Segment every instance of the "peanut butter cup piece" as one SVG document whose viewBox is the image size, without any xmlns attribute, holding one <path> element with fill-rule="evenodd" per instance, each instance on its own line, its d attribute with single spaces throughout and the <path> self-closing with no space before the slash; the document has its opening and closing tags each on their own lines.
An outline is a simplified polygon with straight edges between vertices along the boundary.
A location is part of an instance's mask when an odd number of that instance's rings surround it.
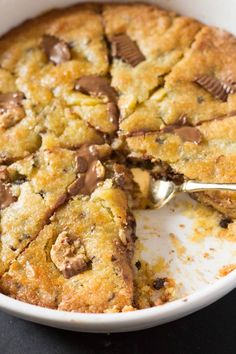
<svg viewBox="0 0 236 354">
<path fill-rule="evenodd" d="M 225 91 L 227 95 L 236 93 L 236 81 L 231 78 L 233 77 L 227 77 L 226 79 L 222 80 L 222 84 Z"/>
<path fill-rule="evenodd" d="M 71 59 L 71 54 L 69 46 L 65 41 L 54 36 L 45 34 L 43 37 L 41 44 L 44 51 L 50 61 L 57 65 L 65 62 Z"/>
<path fill-rule="evenodd" d="M 72 235 L 65 231 L 62 231 L 58 236 L 55 243 L 52 247 L 50 254 L 53 262 L 58 269 L 58 270 L 62 272 L 63 276 L 68 279 L 88 269 L 88 266 L 90 262 L 86 254 L 85 249 L 78 236 Z"/>
<path fill-rule="evenodd" d="M 24 99 L 24 95 L 21 91 L 18 91 L 14 92 L 4 93 L 0 94 L 0 128 L 2 128 L 6 129 L 14 125 L 23 118 L 25 117 L 25 113 L 24 109 L 22 105 L 22 100 Z"/>
<path fill-rule="evenodd" d="M 118 34 L 120 35 L 116 35 L 111 38 L 112 56 L 118 58 L 122 60 L 133 67 L 137 66 L 140 63 L 146 59 L 140 50 L 136 42 L 132 41 L 130 37 L 126 34 Z"/>
<path fill-rule="evenodd" d="M 214 97 L 221 100 L 221 101 L 226 102 L 228 97 L 228 94 L 226 86 L 219 80 L 213 76 L 209 75 L 200 75 L 195 81 L 195 82 L 207 91 Z"/>
<path fill-rule="evenodd" d="M 84 76 L 80 78 L 75 81 L 75 85 L 74 87 L 76 91 L 96 97 L 104 99 L 107 102 L 112 102 L 116 103 L 117 101 L 117 94 L 115 90 L 110 84 L 110 82 L 108 78 L 100 76 L 92 75 L 87 75 L 89 76 Z"/>
</svg>

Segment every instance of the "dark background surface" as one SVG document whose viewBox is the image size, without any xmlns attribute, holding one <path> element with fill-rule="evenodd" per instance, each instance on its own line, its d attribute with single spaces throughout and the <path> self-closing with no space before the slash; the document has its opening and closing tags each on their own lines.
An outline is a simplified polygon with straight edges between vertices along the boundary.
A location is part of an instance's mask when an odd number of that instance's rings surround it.
<svg viewBox="0 0 236 354">
<path fill-rule="evenodd" d="M 0 354 L 70 354 L 74 353 L 89 354 L 116 354 L 120 353 L 125 354 L 173 354 L 236 354 L 236 290 L 235 290 L 216 303 L 190 316 L 172 323 L 147 330 L 136 332 L 106 335 L 107 334 L 92 334 L 72 332 L 50 328 L 21 320 L 0 312 Z"/>
</svg>

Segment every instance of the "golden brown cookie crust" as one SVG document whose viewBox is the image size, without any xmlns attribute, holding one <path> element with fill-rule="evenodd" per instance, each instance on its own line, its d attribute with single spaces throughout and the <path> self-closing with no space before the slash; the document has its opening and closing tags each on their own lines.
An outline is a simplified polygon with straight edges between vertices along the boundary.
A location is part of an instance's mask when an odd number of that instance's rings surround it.
<svg viewBox="0 0 236 354">
<path fill-rule="evenodd" d="M 134 297 L 134 273 L 132 263 L 135 238 L 135 225 L 130 208 L 148 206 L 147 195 L 143 196 L 127 168 L 148 163 L 165 178 L 181 177 L 208 182 L 236 182 L 236 39 L 227 32 L 204 25 L 195 20 L 145 4 L 83 4 L 60 10 L 55 10 L 31 20 L 12 30 L 0 39 L 0 150 L 1 236 L 0 259 L 1 291 L 10 296 L 32 304 L 70 311 L 91 312 L 117 312 L 151 305 L 148 299 Z M 229 217 L 236 217 L 236 198 L 233 193 L 195 193 L 195 198 Z"/>
</svg>

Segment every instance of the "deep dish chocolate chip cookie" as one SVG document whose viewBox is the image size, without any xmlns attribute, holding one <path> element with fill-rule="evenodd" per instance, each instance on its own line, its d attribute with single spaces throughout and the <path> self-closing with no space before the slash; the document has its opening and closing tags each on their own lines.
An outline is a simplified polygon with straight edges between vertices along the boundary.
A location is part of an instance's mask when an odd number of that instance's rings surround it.
<svg viewBox="0 0 236 354">
<path fill-rule="evenodd" d="M 139 261 L 134 264 L 133 258 L 136 236 L 132 209 L 151 207 L 148 192 L 148 184 L 151 178 L 173 179 L 177 184 L 189 178 L 207 182 L 236 182 L 236 38 L 222 30 L 206 26 L 192 19 L 145 4 L 84 4 L 61 10 L 53 10 L 14 29 L 0 39 L 0 207 L 1 213 L 0 288 L 3 293 L 29 303 L 62 310 L 86 312 L 121 312 L 156 305 L 136 290 L 135 272 L 145 272 Z M 205 192 L 194 195 L 198 200 L 215 208 L 228 219 L 236 217 L 236 196 L 229 192 Z M 153 292 L 171 284 L 167 278 L 158 278 L 153 281 Z"/>
</svg>

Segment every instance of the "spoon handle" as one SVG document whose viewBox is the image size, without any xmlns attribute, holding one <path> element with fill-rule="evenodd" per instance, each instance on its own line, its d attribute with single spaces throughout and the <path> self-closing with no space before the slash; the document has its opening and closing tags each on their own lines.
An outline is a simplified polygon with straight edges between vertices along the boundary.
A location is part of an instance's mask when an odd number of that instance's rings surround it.
<svg viewBox="0 0 236 354">
<path fill-rule="evenodd" d="M 195 192 L 209 190 L 219 190 L 232 191 L 236 191 L 236 182 L 235 184 L 229 183 L 206 183 L 191 181 L 191 180 L 186 182 L 185 181 L 181 187 L 181 190 L 185 192 Z"/>
</svg>

